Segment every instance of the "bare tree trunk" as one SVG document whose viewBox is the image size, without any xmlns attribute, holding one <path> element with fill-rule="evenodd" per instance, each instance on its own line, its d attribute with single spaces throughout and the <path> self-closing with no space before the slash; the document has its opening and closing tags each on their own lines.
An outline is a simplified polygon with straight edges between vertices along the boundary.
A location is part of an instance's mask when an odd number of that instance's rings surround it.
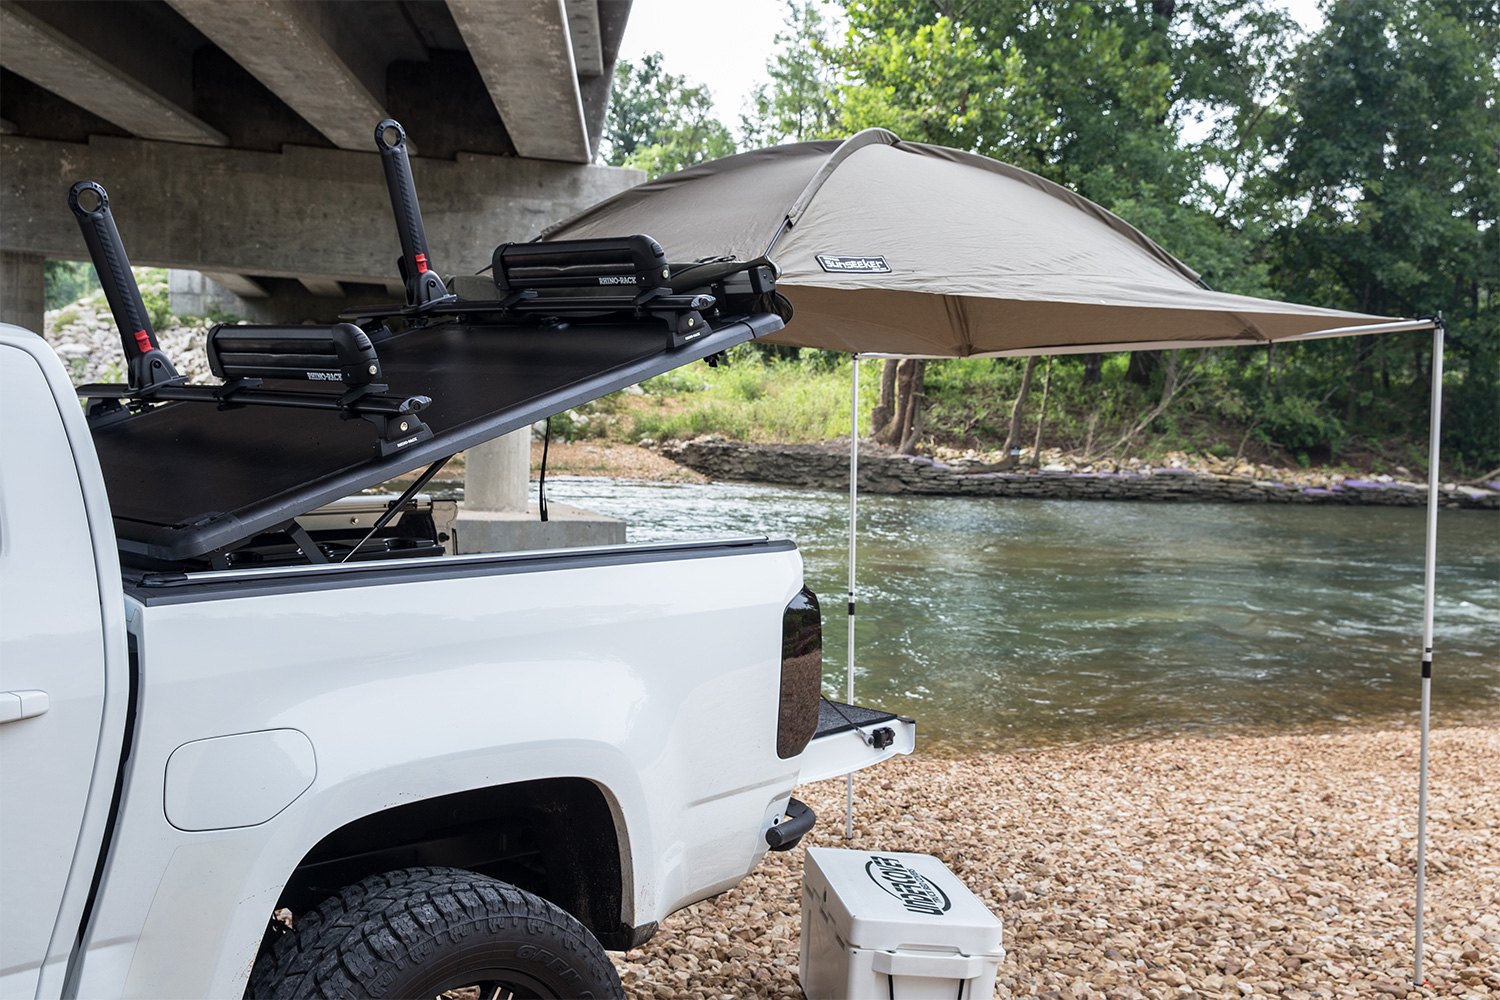
<svg viewBox="0 0 1500 1000">
<path fill-rule="evenodd" d="M 889 444 L 896 407 L 896 390 L 898 361 L 894 359 L 886 359 L 882 367 L 879 398 L 871 414 L 871 424 L 872 436 L 878 443 Z"/>
<path fill-rule="evenodd" d="M 898 449 L 902 454 L 911 454 L 922 431 L 922 412 L 924 400 L 925 361 L 917 359 L 903 359 L 899 361 L 888 360 L 882 371 L 881 401 L 872 412 L 872 422 L 880 426 L 874 436 L 877 443 Z"/>
<path fill-rule="evenodd" d="M 1125 382 L 1145 387 L 1149 387 L 1152 381 L 1154 373 L 1162 366 L 1161 351 L 1137 351 L 1130 354 L 1125 375 Z"/>
<path fill-rule="evenodd" d="M 1033 462 L 1040 465 L 1040 452 L 1042 443 L 1044 426 L 1049 396 L 1053 362 L 1052 356 L 1048 356 L 1035 437 L 1033 447 Z"/>
<path fill-rule="evenodd" d="M 1012 409 L 1007 437 L 1002 447 L 1002 462 L 1010 462 L 1010 456 L 1020 437 L 1022 413 L 1029 394 L 1030 387 L 1037 358 L 1033 355 L 1027 358 L 1020 387 Z"/>
<path fill-rule="evenodd" d="M 1102 354 L 1096 353 L 1083 355 L 1084 369 L 1083 386 L 1088 386 L 1100 383 L 1102 379 Z"/>
<path fill-rule="evenodd" d="M 904 359 L 897 363 L 895 391 L 895 414 L 881 443 L 897 448 L 904 437 L 908 425 L 911 400 L 911 367 L 913 362 L 909 359 Z"/>
<path fill-rule="evenodd" d="M 901 454 L 913 454 L 925 424 L 923 403 L 925 399 L 925 361 L 913 359 L 906 388 L 907 404 L 905 408 L 905 417 L 898 450 Z"/>
</svg>

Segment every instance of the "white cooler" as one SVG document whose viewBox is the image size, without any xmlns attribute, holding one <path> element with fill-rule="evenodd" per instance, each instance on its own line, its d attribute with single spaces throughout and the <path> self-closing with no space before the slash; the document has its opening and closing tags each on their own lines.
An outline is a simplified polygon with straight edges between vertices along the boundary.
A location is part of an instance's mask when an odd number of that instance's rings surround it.
<svg viewBox="0 0 1500 1000">
<path fill-rule="evenodd" d="M 993 994 L 997 968 L 1004 956 L 1001 921 L 936 858 L 926 855 L 809 848 L 806 853 L 802 901 L 800 976 L 804 994 L 812 1000 L 988 1000 Z"/>
</svg>

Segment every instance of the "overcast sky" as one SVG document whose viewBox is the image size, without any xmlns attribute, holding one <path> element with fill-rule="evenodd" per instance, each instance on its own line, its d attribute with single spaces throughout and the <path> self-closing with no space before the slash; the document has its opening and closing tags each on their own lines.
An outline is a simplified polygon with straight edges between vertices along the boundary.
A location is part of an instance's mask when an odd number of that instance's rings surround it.
<svg viewBox="0 0 1500 1000">
<path fill-rule="evenodd" d="M 749 94 L 757 84 L 767 81 L 765 65 L 774 48 L 774 36 L 782 25 L 786 9 L 785 0 L 634 0 L 620 51 L 621 57 L 635 62 L 648 52 L 662 51 L 667 71 L 707 85 L 714 95 L 716 117 L 735 130 Z M 1309 31 L 1322 23 L 1317 0 L 1281 0 L 1282 4 Z"/>
</svg>

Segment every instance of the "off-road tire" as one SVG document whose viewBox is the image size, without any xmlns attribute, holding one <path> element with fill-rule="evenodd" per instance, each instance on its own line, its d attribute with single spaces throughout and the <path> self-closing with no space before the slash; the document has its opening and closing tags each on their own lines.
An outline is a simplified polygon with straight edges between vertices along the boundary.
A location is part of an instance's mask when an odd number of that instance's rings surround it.
<svg viewBox="0 0 1500 1000">
<path fill-rule="evenodd" d="M 257 959 L 246 995 L 258 999 L 435 997 L 448 990 L 478 983 L 502 986 L 501 996 L 557 998 L 623 998 L 623 990 L 616 971 L 598 941 L 575 918 L 549 902 L 506 883 L 473 872 L 450 868 L 414 868 L 372 876 L 339 892 L 296 920 L 293 928 Z M 495 990 L 480 989 L 485 998 Z"/>
</svg>

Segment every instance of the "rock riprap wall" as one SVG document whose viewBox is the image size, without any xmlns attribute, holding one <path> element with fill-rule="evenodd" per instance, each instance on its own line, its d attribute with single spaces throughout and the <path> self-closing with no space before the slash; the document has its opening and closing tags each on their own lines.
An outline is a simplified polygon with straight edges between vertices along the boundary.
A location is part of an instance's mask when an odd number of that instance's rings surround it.
<svg viewBox="0 0 1500 1000">
<path fill-rule="evenodd" d="M 1037 470 L 998 471 L 978 463 L 952 464 L 920 456 L 903 456 L 862 443 L 859 466 L 859 489 L 871 494 L 975 496 L 1081 500 L 1133 500 L 1171 502 L 1302 503 L 1414 506 L 1426 504 L 1427 486 L 1383 476 L 1367 479 L 1333 477 L 1312 483 L 1282 482 L 1229 472 L 1220 473 L 1181 468 L 1144 467 L 1105 471 L 1047 467 Z M 847 489 L 849 476 L 847 444 L 781 445 L 745 444 L 709 436 L 686 441 L 671 441 L 658 446 L 663 455 L 713 479 L 769 483 L 812 488 Z M 1449 483 L 1440 486 L 1440 503 L 1449 508 L 1500 509 L 1500 481 L 1474 486 Z"/>
</svg>

